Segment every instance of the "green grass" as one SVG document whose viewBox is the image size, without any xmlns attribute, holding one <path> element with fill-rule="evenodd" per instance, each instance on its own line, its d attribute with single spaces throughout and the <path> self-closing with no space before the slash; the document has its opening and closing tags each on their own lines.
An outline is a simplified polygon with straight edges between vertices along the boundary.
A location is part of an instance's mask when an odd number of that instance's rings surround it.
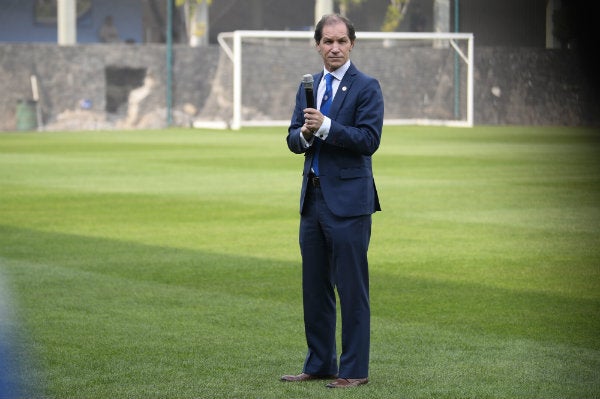
<svg viewBox="0 0 600 399">
<path fill-rule="evenodd" d="M 341 396 L 356 398 L 600 398 L 600 133 L 582 128 L 477 127 L 472 129 L 387 127 L 373 165 L 384 212 L 374 215 L 370 255 L 372 318 L 372 360 L 369 386 L 342 392 L 325 389 L 322 382 L 295 384 L 278 382 L 281 374 L 300 372 L 305 352 L 303 332 L 298 237 L 298 201 L 303 157 L 287 151 L 284 128 L 245 129 L 239 132 L 186 130 L 55 133 L 5 133 L 0 136 L 0 269 L 12 292 L 15 317 L 22 335 L 13 348 L 27 358 L 23 370 L 30 395 L 54 398 L 337 398 Z"/>
</svg>

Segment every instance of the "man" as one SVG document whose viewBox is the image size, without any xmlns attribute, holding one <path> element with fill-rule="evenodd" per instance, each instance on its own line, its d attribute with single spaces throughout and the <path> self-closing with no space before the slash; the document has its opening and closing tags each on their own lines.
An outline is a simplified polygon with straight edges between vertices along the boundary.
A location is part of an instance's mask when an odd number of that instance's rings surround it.
<svg viewBox="0 0 600 399">
<path fill-rule="evenodd" d="M 343 16 L 333 14 L 324 16 L 316 26 L 314 37 L 317 49 L 324 61 L 324 70 L 312 77 L 318 85 L 315 96 L 316 109 L 308 107 L 304 88 L 300 86 L 287 138 L 288 147 L 292 152 L 305 155 L 300 204 L 301 217 L 299 238 L 302 257 L 302 269 L 304 320 L 308 350 L 302 374 L 281 376 L 282 381 L 294 382 L 318 379 L 335 379 L 325 386 L 332 388 L 354 387 L 368 382 L 370 331 L 370 309 L 367 253 L 371 234 L 371 215 L 380 208 L 372 172 L 371 156 L 379 147 L 382 129 L 384 107 L 382 93 L 378 81 L 360 72 L 349 59 L 355 42 L 355 30 L 351 22 Z M 336 348 L 336 288 L 339 296 L 342 319 L 342 351 L 338 366 Z"/>
<path fill-rule="evenodd" d="M 120 41 L 120 37 L 117 29 L 114 24 L 112 16 L 106 16 L 103 24 L 100 29 L 99 34 L 100 41 L 104 43 L 115 43 Z"/>
</svg>

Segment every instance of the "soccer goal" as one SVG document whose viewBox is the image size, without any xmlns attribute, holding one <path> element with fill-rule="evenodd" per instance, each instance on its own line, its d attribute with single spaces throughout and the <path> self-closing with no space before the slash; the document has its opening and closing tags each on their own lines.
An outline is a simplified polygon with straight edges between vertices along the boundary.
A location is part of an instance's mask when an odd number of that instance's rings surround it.
<svg viewBox="0 0 600 399">
<path fill-rule="evenodd" d="M 473 125 L 473 35 L 469 33 L 407 33 L 359 32 L 350 58 L 360 70 L 378 79 L 382 88 L 385 104 L 385 125 L 432 125 L 469 127 Z M 295 95 L 304 74 L 319 72 L 322 68 L 322 60 L 316 49 L 312 31 L 236 31 L 219 34 L 218 39 L 222 52 L 218 67 L 213 80 L 212 91 L 200 114 L 198 123 L 223 123 L 235 130 L 243 126 L 285 126 L 289 124 L 295 101 Z"/>
</svg>

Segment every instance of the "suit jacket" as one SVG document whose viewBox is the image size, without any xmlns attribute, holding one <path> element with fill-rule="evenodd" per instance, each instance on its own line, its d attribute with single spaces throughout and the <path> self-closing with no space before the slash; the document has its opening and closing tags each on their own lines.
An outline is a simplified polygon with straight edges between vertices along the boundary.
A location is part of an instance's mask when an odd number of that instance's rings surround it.
<svg viewBox="0 0 600 399">
<path fill-rule="evenodd" d="M 320 184 L 324 199 L 331 212 L 340 217 L 348 217 L 371 214 L 381 210 L 372 171 L 372 155 L 379 147 L 382 131 L 384 108 L 383 95 L 378 81 L 362 73 L 351 63 L 338 88 L 328 114 L 331 124 L 329 134 L 322 144 L 319 158 Z M 315 148 L 314 144 L 306 150 L 300 138 L 300 130 L 304 122 L 304 114 L 302 110 L 307 107 L 305 92 L 301 84 L 296 95 L 296 103 L 290 126 L 288 130 L 287 143 L 290 150 L 296 154 L 304 153 L 305 157 L 300 203 L 300 213 L 303 209 L 309 174 Z M 321 82 L 323 72 L 313 75 L 314 82 Z M 315 97 L 318 90 L 314 89 Z"/>
</svg>

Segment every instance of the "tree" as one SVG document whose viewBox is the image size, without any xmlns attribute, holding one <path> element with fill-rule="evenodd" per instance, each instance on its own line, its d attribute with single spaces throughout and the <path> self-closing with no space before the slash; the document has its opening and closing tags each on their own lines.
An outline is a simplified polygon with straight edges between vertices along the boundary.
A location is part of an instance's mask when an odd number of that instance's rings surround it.
<svg viewBox="0 0 600 399">
<path fill-rule="evenodd" d="M 383 23 L 380 29 L 385 32 L 392 32 L 397 29 L 406 14 L 410 0 L 390 0 Z M 336 0 L 337 5 L 338 4 L 341 15 L 347 16 L 348 10 L 353 6 L 359 5 L 366 2 L 368 0 Z"/>
<path fill-rule="evenodd" d="M 337 0 L 340 12 L 341 15 L 346 16 L 349 9 L 350 8 L 355 5 L 359 5 L 364 2 L 366 1 L 364 0 Z"/>
<path fill-rule="evenodd" d="M 381 29 L 384 32 L 394 32 L 398 27 L 406 14 L 410 0 L 390 0 L 383 23 Z"/>
</svg>

